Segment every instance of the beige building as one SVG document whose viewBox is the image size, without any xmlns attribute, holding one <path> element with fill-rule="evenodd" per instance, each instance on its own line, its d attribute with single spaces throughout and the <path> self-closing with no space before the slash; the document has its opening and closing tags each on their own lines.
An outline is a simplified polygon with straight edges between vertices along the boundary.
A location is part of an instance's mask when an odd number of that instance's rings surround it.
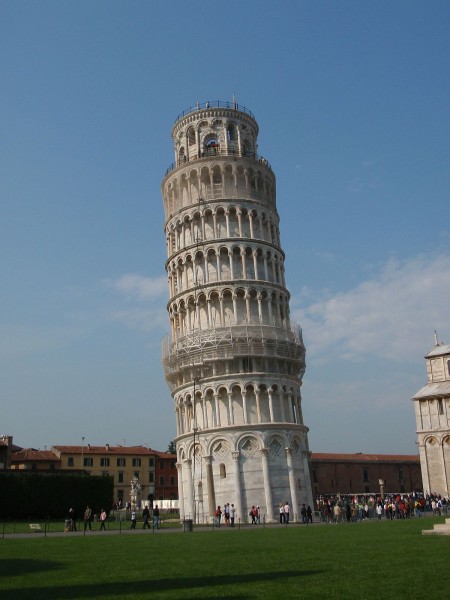
<svg viewBox="0 0 450 600">
<path fill-rule="evenodd" d="M 435 335 L 435 347 L 425 356 L 427 371 L 428 383 L 413 396 L 415 408 L 416 423 L 424 492 L 439 494 L 449 497 L 450 479 L 450 345 L 440 345 Z"/>
<path fill-rule="evenodd" d="M 93 446 L 89 444 L 83 446 L 54 446 L 50 449 L 60 460 L 59 468 L 66 470 L 83 471 L 91 475 L 108 475 L 114 477 L 114 501 L 122 500 L 123 505 L 130 500 L 131 482 L 133 478 L 137 477 L 141 488 L 141 501 L 146 501 L 151 494 L 155 500 L 177 499 L 177 479 L 176 456 L 172 454 L 161 452 L 141 446 L 112 446 L 108 444 L 101 446 Z"/>
</svg>

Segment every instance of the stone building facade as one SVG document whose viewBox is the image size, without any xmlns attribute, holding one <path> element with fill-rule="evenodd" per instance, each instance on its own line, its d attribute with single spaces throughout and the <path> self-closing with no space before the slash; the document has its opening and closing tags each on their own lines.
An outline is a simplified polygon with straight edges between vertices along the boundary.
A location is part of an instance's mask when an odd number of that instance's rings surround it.
<svg viewBox="0 0 450 600">
<path fill-rule="evenodd" d="M 289 296 L 285 281 L 284 254 L 281 249 L 275 175 L 267 160 L 257 154 L 258 125 L 250 110 L 232 103 L 216 102 L 194 106 L 178 116 L 172 129 L 175 161 L 167 171 L 161 186 L 164 205 L 169 297 L 170 336 L 163 348 L 163 360 L 166 376 L 175 404 L 177 431 L 176 443 L 181 516 L 203 521 L 211 518 L 217 505 L 233 503 L 241 519 L 252 505 L 258 505 L 268 521 L 276 517 L 278 503 L 289 501 L 296 515 L 300 504 L 312 502 L 309 468 L 308 429 L 303 423 L 300 388 L 305 367 L 305 351 L 300 328 L 290 321 Z"/>
<path fill-rule="evenodd" d="M 421 492 L 423 488 L 421 475 L 420 460 L 418 455 L 395 455 L 358 453 L 350 454 L 326 453 L 312 453 L 311 460 L 311 475 L 313 490 L 315 497 L 322 495 L 349 494 L 369 494 Z"/>
<path fill-rule="evenodd" d="M 448 497 L 450 492 L 450 345 L 440 345 L 435 335 L 435 347 L 425 356 L 427 371 L 428 383 L 413 396 L 415 408 L 416 424 L 424 490 L 426 492 L 438 494 Z"/>
</svg>

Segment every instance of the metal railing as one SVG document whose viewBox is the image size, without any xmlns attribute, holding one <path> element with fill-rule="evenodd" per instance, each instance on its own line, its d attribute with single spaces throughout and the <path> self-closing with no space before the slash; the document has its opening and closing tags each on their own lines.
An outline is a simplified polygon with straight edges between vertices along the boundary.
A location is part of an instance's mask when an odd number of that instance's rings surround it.
<svg viewBox="0 0 450 600">
<path fill-rule="evenodd" d="M 235 101 L 230 102 L 228 101 L 214 100 L 216 101 L 209 101 L 202 103 L 197 102 L 194 106 L 191 106 L 178 115 L 176 119 L 175 118 L 175 123 L 186 116 L 194 112 L 210 108 L 225 108 L 238 111 L 246 114 L 255 120 L 255 118 L 252 112 L 248 109 L 242 105 L 237 104 Z"/>
</svg>

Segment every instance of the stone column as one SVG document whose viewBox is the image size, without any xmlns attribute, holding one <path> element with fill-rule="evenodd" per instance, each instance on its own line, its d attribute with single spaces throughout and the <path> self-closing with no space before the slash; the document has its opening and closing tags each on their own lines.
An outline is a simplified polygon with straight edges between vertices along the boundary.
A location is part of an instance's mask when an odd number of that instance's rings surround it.
<svg viewBox="0 0 450 600">
<path fill-rule="evenodd" d="M 238 223 L 239 233 L 239 237 L 242 237 L 242 221 L 241 217 L 242 213 L 239 209 L 237 212 Z"/>
<path fill-rule="evenodd" d="M 294 470 L 293 466 L 292 455 L 292 448 L 285 448 L 286 458 L 291 496 L 293 521 L 298 521 L 298 506 L 297 489 Z"/>
<path fill-rule="evenodd" d="M 233 251 L 231 250 L 230 249 L 228 253 L 229 257 L 229 263 L 230 273 L 230 277 L 233 281 L 234 277 L 233 258 Z"/>
<path fill-rule="evenodd" d="M 262 422 L 261 414 L 260 399 L 260 391 L 259 389 L 255 389 L 256 408 L 257 410 L 257 422 L 260 423 Z"/>
<path fill-rule="evenodd" d="M 214 517 L 216 503 L 215 496 L 215 491 L 213 474 L 212 461 L 212 456 L 210 455 L 204 457 L 206 466 L 207 491 L 208 495 L 208 513 L 210 517 Z"/>
<path fill-rule="evenodd" d="M 180 518 L 182 521 L 185 517 L 184 503 L 183 488 L 183 481 L 182 464 L 177 462 L 176 465 L 177 470 L 178 488 L 179 502 Z"/>
<path fill-rule="evenodd" d="M 269 403 L 270 421 L 273 422 L 274 422 L 273 400 L 273 395 L 272 397 L 273 389 L 269 387 L 268 392 Z"/>
<path fill-rule="evenodd" d="M 243 514 L 242 497 L 241 487 L 240 472 L 240 452 L 235 450 L 232 454 L 234 465 L 234 479 L 235 499 L 235 503 L 236 513 L 237 518 L 244 522 L 245 522 L 245 515 Z"/>
<path fill-rule="evenodd" d="M 215 412 L 216 416 L 215 425 L 216 427 L 220 427 L 221 425 L 220 413 L 218 399 L 218 395 L 216 392 L 214 395 L 215 408 Z"/>
<path fill-rule="evenodd" d="M 273 509 L 273 501 L 271 485 L 270 478 L 268 457 L 269 453 L 269 448 L 263 448 L 260 450 L 262 459 L 262 465 L 264 485 L 264 489 L 266 505 L 266 519 L 270 522 L 274 520 Z"/>
<path fill-rule="evenodd" d="M 185 516 L 188 518 L 194 519 L 194 513 L 195 515 L 194 506 L 193 488 L 192 471 L 192 459 L 187 459 L 184 464 L 186 465 L 186 498 L 184 498 Z"/>
<path fill-rule="evenodd" d="M 257 255 L 257 251 L 253 251 L 253 255 L 254 271 L 254 279 L 259 279 L 258 272 Z"/>
<path fill-rule="evenodd" d="M 230 392 L 228 392 L 228 402 L 229 406 L 230 424 L 233 425 L 234 425 L 234 416 L 232 400 L 232 393 Z"/>
<path fill-rule="evenodd" d="M 246 393 L 245 391 L 240 394 L 242 394 L 243 412 L 244 424 L 247 424 L 248 422 L 247 410 L 246 399 Z"/>
<path fill-rule="evenodd" d="M 302 450 L 302 459 L 303 465 L 304 477 L 306 488 L 306 497 L 307 503 L 314 511 L 314 501 L 312 493 L 310 476 L 309 465 L 308 457 L 309 453 L 307 450 Z"/>
</svg>

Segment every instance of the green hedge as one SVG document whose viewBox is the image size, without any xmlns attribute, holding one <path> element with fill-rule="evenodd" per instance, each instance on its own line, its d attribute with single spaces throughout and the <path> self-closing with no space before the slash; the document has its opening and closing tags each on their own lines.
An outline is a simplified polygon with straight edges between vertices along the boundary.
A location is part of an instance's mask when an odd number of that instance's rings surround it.
<svg viewBox="0 0 450 600">
<path fill-rule="evenodd" d="M 65 518 L 70 508 L 74 508 L 77 514 L 77 518 L 82 518 L 86 505 L 90 506 L 94 513 L 98 513 L 103 506 L 108 513 L 112 505 L 113 499 L 113 478 L 108 476 L 92 476 L 80 473 L 72 474 L 52 472 L 46 473 L 19 471 L 0 472 L 0 519 L 25 519 L 29 517 L 34 518 Z"/>
</svg>

